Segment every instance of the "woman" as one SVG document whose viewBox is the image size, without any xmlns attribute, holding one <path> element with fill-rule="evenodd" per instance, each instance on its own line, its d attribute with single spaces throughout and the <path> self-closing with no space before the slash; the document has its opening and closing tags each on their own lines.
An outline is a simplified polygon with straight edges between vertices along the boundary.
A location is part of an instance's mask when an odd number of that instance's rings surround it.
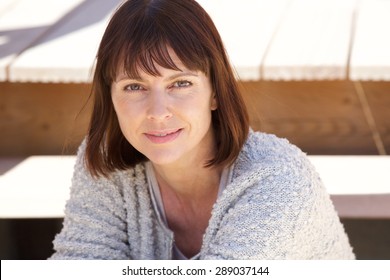
<svg viewBox="0 0 390 280">
<path fill-rule="evenodd" d="M 71 197 L 67 204 L 63 230 L 54 240 L 55 252 L 52 259 L 343 259 L 354 258 L 348 239 L 331 202 L 314 169 L 300 150 L 286 141 L 271 135 L 253 132 L 248 126 L 248 116 L 219 34 L 206 12 L 193 0 L 130 0 L 122 4 L 112 17 L 100 44 L 93 84 L 94 108 L 87 138 L 80 147 L 71 189 Z"/>
</svg>

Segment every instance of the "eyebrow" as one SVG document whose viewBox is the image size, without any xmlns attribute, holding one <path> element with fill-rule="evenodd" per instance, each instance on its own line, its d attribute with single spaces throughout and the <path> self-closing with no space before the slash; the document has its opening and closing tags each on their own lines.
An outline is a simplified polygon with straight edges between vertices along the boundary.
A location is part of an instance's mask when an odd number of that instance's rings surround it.
<svg viewBox="0 0 390 280">
<path fill-rule="evenodd" d="M 190 76 L 196 77 L 200 76 L 195 72 L 189 71 L 183 71 L 185 72 L 181 72 L 168 77 L 168 78 L 164 79 L 168 81 L 170 80 L 173 80 L 181 77 Z"/>
<path fill-rule="evenodd" d="M 185 71 L 174 74 L 163 80 L 165 81 L 169 81 L 182 77 L 189 76 L 198 77 L 200 76 L 196 73 L 198 72 L 188 71 Z M 140 77 L 131 77 L 124 74 L 121 74 L 116 81 L 117 82 L 119 82 L 125 80 L 131 80 L 142 81 L 144 80 Z"/>
</svg>

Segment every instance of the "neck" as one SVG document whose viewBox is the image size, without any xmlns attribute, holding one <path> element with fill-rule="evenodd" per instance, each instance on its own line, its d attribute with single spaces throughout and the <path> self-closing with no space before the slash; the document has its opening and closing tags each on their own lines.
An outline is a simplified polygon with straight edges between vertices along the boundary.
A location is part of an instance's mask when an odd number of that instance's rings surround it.
<svg viewBox="0 0 390 280">
<path fill-rule="evenodd" d="M 188 198 L 192 200 L 200 199 L 203 197 L 214 193 L 218 190 L 222 169 L 218 167 L 206 167 L 199 165 L 182 166 L 178 167 L 178 166 L 173 167 L 167 166 L 157 166 L 153 165 L 160 188 L 162 192 L 167 191 L 175 193 L 178 196 L 184 198 Z"/>
</svg>

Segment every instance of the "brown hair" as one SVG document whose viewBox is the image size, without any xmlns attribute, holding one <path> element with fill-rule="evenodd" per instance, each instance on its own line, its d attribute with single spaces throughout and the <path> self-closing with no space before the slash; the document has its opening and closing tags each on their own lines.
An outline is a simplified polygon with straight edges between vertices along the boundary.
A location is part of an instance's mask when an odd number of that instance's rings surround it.
<svg viewBox="0 0 390 280">
<path fill-rule="evenodd" d="M 123 67 L 129 76 L 137 76 L 138 69 L 153 75 L 159 75 L 154 63 L 158 64 L 165 68 L 180 70 L 173 62 L 168 53 L 168 47 L 172 48 L 178 57 L 188 69 L 201 71 L 209 76 L 218 102 L 218 109 L 212 112 L 212 121 L 218 146 L 215 157 L 207 163 L 207 166 L 223 164 L 231 164 L 237 157 L 247 137 L 249 129 L 248 115 L 219 34 L 210 17 L 195 0 L 128 0 L 121 5 L 111 19 L 100 43 L 92 86 L 92 92 L 94 96 L 94 105 L 87 138 L 86 157 L 87 168 L 93 176 L 106 175 L 117 169 L 123 170 L 146 160 L 146 157 L 129 144 L 121 132 L 111 99 L 111 84 L 115 80 L 119 67 Z"/>
</svg>

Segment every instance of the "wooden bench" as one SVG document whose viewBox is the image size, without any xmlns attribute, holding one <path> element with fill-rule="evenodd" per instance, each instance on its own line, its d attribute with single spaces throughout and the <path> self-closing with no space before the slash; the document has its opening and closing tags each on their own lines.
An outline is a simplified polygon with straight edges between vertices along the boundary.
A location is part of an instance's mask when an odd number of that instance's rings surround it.
<svg viewBox="0 0 390 280">
<path fill-rule="evenodd" d="M 332 198 L 340 217 L 345 218 L 390 218 L 390 156 L 309 156 L 319 173 Z M 64 205 L 69 196 L 69 191 L 75 158 L 74 156 L 34 156 L 26 159 L 8 171 L 0 177 L 0 218 L 63 218 Z"/>
</svg>

